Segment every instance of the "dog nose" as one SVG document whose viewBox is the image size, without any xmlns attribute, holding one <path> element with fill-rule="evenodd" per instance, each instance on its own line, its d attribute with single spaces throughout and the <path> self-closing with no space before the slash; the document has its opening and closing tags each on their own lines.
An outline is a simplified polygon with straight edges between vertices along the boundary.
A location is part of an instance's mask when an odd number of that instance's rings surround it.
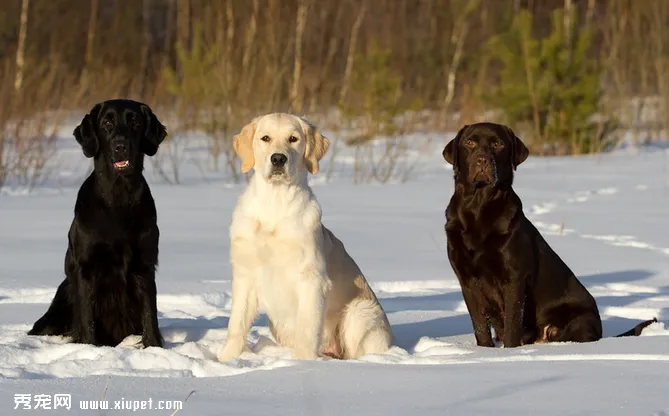
<svg viewBox="0 0 669 416">
<path fill-rule="evenodd" d="M 487 157 L 478 157 L 477 160 L 477 165 L 480 167 L 484 167 L 490 164 L 490 159 Z"/>
<path fill-rule="evenodd" d="M 113 148 L 115 153 L 125 153 L 127 149 L 126 144 L 122 142 L 118 142 L 114 144 Z"/>
<path fill-rule="evenodd" d="M 273 153 L 270 158 L 272 165 L 276 167 L 280 167 L 284 166 L 287 161 L 287 157 L 283 154 L 279 153 Z"/>
</svg>

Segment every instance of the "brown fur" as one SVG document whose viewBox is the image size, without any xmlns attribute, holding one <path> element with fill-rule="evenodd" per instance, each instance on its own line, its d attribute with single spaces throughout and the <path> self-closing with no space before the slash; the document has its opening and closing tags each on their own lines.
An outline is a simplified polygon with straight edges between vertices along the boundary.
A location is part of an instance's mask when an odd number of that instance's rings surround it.
<svg viewBox="0 0 669 416">
<path fill-rule="evenodd" d="M 448 240 L 448 256 L 461 288 L 471 318 L 477 345 L 492 347 L 491 325 L 506 347 L 515 347 L 525 343 L 562 341 L 581 342 L 596 341 L 602 337 L 602 325 L 595 300 L 570 269 L 551 248 L 531 222 L 524 216 L 521 200 L 512 188 L 513 172 L 528 156 L 529 151 L 509 127 L 493 123 L 480 123 L 463 127 L 444 149 L 443 158 L 453 165 L 455 190 L 446 211 L 446 232 Z M 639 335 L 632 330 L 620 335 Z M 642 328 L 653 321 L 647 321 L 637 326 Z"/>
</svg>

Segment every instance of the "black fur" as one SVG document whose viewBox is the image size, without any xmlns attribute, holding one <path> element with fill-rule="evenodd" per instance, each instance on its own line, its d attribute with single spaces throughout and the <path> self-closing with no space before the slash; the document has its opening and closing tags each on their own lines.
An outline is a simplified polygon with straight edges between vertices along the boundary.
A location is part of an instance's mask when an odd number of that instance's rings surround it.
<svg viewBox="0 0 669 416">
<path fill-rule="evenodd" d="M 70 228 L 64 266 L 66 278 L 60 285 L 49 309 L 34 325 L 28 335 L 63 335 L 72 337 L 73 342 L 114 346 L 130 335 L 141 335 L 144 347 L 163 345 L 157 319 L 155 271 L 158 263 L 159 232 L 155 204 L 148 186 L 142 174 L 144 154 L 152 156 L 168 133 L 147 105 L 129 100 L 111 100 L 95 105 L 73 132 L 86 157 L 94 157 L 94 170 L 80 188 L 74 210 L 74 219 Z M 127 164 L 119 169 L 114 165 L 126 160 Z"/>
</svg>

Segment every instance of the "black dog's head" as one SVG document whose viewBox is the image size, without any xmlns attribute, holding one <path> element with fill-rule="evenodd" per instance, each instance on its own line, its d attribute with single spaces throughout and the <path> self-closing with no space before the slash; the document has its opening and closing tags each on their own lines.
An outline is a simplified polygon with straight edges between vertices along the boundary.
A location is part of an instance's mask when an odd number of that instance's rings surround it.
<svg viewBox="0 0 669 416">
<path fill-rule="evenodd" d="M 96 104 L 75 129 L 74 134 L 77 141 L 81 146 L 85 157 L 95 158 L 95 168 L 110 171 L 114 174 L 127 175 L 134 173 L 142 173 L 144 155 L 153 156 L 157 151 L 158 147 L 167 135 L 166 128 L 161 124 L 148 105 L 131 100 L 117 99 Z"/>
<path fill-rule="evenodd" d="M 447 144 L 443 151 L 442 155 L 447 162 L 453 165 L 455 180 L 475 188 L 494 187 L 500 184 L 511 184 L 513 177 L 513 171 L 530 155 L 527 148 L 509 127 L 499 124 L 485 122 L 465 126 L 457 133 L 456 137 Z"/>
</svg>

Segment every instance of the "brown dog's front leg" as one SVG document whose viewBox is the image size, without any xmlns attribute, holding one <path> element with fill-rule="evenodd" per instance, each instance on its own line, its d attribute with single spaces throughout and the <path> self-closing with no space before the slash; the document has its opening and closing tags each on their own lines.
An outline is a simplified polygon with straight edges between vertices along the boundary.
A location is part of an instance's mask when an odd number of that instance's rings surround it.
<svg viewBox="0 0 669 416">
<path fill-rule="evenodd" d="M 461 234 L 461 229 L 457 221 L 449 221 L 446 226 L 446 230 L 448 241 L 448 254 L 449 260 L 460 284 L 464 300 L 470 316 L 478 346 L 490 347 L 494 347 L 490 323 L 485 313 L 483 303 L 479 297 L 482 296 L 479 289 L 471 290 L 470 285 L 476 285 L 474 274 L 471 267 L 472 262 L 466 250 L 458 249 L 464 247 Z"/>
<path fill-rule="evenodd" d="M 523 317 L 525 298 L 524 294 L 525 290 L 524 279 L 518 279 L 517 281 L 509 283 L 504 293 L 504 347 L 507 348 L 520 346 L 524 334 L 523 327 Z"/>
<path fill-rule="evenodd" d="M 465 286 L 462 286 L 462 292 L 472 323 L 476 340 L 478 346 L 489 347 L 494 347 L 490 325 L 481 303 L 478 298 L 476 293 Z"/>
</svg>

